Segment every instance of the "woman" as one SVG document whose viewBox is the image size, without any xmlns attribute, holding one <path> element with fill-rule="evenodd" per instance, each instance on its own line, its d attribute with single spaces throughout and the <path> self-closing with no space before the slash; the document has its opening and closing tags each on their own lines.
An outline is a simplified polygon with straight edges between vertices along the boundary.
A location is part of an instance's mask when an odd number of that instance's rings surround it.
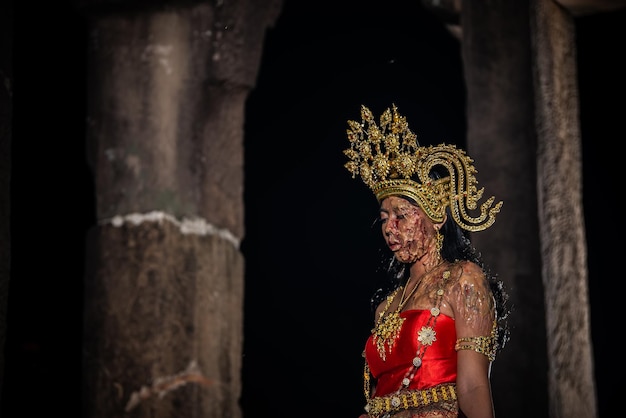
<svg viewBox="0 0 626 418">
<path fill-rule="evenodd" d="M 493 205 L 493 196 L 481 205 L 477 217 L 469 213 L 477 208 L 483 191 L 478 189 L 473 161 L 465 152 L 451 145 L 420 147 L 405 118 L 399 115 L 395 106 L 382 113 L 378 126 L 369 108 L 361 107 L 362 122 L 348 121 L 350 148 L 344 151 L 350 160 L 345 166 L 355 178 L 358 174 L 374 193 L 380 205 L 380 228 L 387 246 L 393 255 L 388 271 L 392 278 L 390 288 L 378 291 L 373 300 L 375 311 L 375 325 L 365 347 L 364 393 L 366 398 L 365 417 L 493 417 L 494 413 L 489 376 L 491 363 L 508 338 L 506 296 L 499 281 L 489 273 L 468 239 L 467 233 L 481 231 L 493 224 L 503 202 Z"/>
</svg>

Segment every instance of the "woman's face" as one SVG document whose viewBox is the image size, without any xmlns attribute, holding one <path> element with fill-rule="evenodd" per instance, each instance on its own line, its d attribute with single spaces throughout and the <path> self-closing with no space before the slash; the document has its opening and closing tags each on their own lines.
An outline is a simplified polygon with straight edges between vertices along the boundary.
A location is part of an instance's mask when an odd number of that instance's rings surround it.
<svg viewBox="0 0 626 418">
<path fill-rule="evenodd" d="M 391 196 L 382 200 L 380 208 L 380 217 L 383 236 L 388 246 L 398 260 L 403 263 L 413 263 L 421 259 L 430 252 L 436 252 L 436 231 L 433 223 L 419 206 L 413 204 L 404 198 L 396 196 Z"/>
</svg>

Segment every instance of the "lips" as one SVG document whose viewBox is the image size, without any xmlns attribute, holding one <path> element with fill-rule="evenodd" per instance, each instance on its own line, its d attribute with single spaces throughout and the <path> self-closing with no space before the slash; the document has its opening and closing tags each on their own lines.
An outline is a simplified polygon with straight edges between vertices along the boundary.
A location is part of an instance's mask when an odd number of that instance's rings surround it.
<svg viewBox="0 0 626 418">
<path fill-rule="evenodd" d="M 402 245 L 398 242 L 396 241 L 388 241 L 388 246 L 390 250 L 395 252 L 396 251 L 400 249 Z"/>
</svg>

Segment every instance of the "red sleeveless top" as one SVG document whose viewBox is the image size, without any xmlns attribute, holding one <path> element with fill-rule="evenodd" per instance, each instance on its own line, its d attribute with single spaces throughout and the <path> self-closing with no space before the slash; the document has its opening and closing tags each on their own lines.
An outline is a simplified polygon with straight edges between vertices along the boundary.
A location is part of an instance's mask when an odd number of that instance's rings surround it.
<svg viewBox="0 0 626 418">
<path fill-rule="evenodd" d="M 407 372 L 412 366 L 412 362 L 420 345 L 417 339 L 418 333 L 431 316 L 430 310 L 404 310 L 399 317 L 406 318 L 390 354 L 387 350 L 385 362 L 381 359 L 372 335 L 367 339 L 365 350 L 366 359 L 371 373 L 375 380 L 375 391 L 373 396 L 384 396 L 394 392 L 402 387 L 402 382 Z M 443 383 L 452 383 L 456 382 L 457 354 L 454 348 L 456 340 L 455 319 L 441 313 L 436 319 L 435 329 L 436 339 L 432 345 L 426 347 L 422 360 L 422 365 L 417 370 L 410 384 L 407 389 L 423 389 Z"/>
</svg>

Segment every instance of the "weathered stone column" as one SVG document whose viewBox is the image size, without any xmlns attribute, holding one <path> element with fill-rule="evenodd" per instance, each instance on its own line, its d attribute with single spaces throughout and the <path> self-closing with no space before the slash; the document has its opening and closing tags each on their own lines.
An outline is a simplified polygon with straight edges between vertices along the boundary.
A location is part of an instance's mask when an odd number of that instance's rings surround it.
<svg viewBox="0 0 626 418">
<path fill-rule="evenodd" d="M 85 312 L 84 401 L 85 417 L 239 417 L 240 376 L 243 332 L 243 291 L 244 261 L 238 247 L 244 233 L 243 204 L 243 128 L 245 99 L 255 80 L 261 54 L 264 31 L 277 15 L 279 1 L 254 2 L 245 0 L 228 2 L 172 2 L 166 7 L 145 8 L 147 3 L 109 2 L 114 9 L 90 8 L 88 142 L 95 177 L 98 225 L 91 233 L 91 255 L 86 276 Z"/>
<path fill-rule="evenodd" d="M 596 395 L 590 324 L 587 253 L 582 193 L 582 151 L 580 125 L 575 24 L 573 16 L 561 6 L 551 0 L 533 0 L 530 19 L 535 52 L 534 79 L 536 126 L 538 137 L 538 175 L 537 188 L 542 261 L 542 278 L 545 292 L 546 319 L 548 338 L 548 386 L 551 418 L 593 418 L 597 416 Z"/>
<path fill-rule="evenodd" d="M 513 312 L 510 316 L 511 339 L 493 365 L 492 376 L 496 414 L 507 418 L 546 417 L 548 413 L 546 328 L 545 321 L 544 294 L 541 278 L 541 258 L 539 238 L 536 168 L 537 145 L 534 121 L 531 36 L 529 18 L 529 1 L 464 1 L 461 16 L 463 61 L 467 92 L 467 145 L 469 154 L 475 159 L 479 172 L 478 176 L 488 195 L 503 200 L 504 204 L 495 224 L 488 230 L 472 236 L 472 240 L 492 269 L 506 284 Z"/>
<path fill-rule="evenodd" d="M 468 94 L 468 147 L 471 155 L 478 161 L 484 186 L 505 202 L 495 228 L 474 237 L 477 247 L 487 254 L 495 270 L 509 286 L 514 311 L 511 317 L 512 340 L 494 366 L 496 413 L 509 417 L 543 416 L 592 418 L 597 416 L 591 345 L 584 222 L 582 206 L 581 148 L 573 16 L 552 0 L 532 0 L 528 2 L 504 1 L 464 1 L 462 17 L 464 70 L 466 74 Z"/>
</svg>

